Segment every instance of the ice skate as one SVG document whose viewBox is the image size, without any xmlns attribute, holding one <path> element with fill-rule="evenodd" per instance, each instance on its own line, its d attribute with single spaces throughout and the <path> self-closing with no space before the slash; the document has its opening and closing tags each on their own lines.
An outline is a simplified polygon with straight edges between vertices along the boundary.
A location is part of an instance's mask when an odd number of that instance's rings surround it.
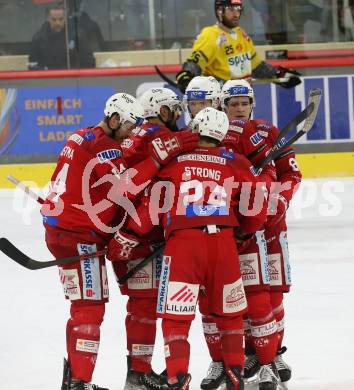
<svg viewBox="0 0 354 390">
<path fill-rule="evenodd" d="M 245 355 L 244 377 L 245 384 L 251 384 L 257 382 L 258 378 L 258 374 L 259 372 L 260 366 L 258 358 L 256 354 Z"/>
<path fill-rule="evenodd" d="M 107 388 L 103 388 L 93 384 L 80 380 L 72 379 L 71 376 L 71 370 L 67 360 L 64 357 L 64 361 L 63 380 L 61 390 L 108 390 Z"/>
<path fill-rule="evenodd" d="M 281 355 L 285 353 L 287 349 L 284 345 L 283 347 L 278 350 L 277 355 L 275 359 L 276 368 L 277 368 L 280 379 L 282 383 L 289 381 L 291 377 L 291 373 L 292 371 L 290 366 L 286 363 L 284 361 Z"/>
<path fill-rule="evenodd" d="M 259 390 L 277 390 L 278 388 L 278 384 L 280 383 L 280 379 L 277 371 L 275 363 L 274 362 L 269 364 L 263 365 L 261 366 L 259 372 Z"/>
<path fill-rule="evenodd" d="M 220 387 L 222 383 L 226 384 L 226 376 L 223 363 L 222 361 L 212 361 L 209 367 L 207 372 L 207 376 L 203 379 L 201 383 L 200 388 L 204 390 L 220 390 L 226 387 Z"/>
<path fill-rule="evenodd" d="M 188 390 L 189 388 L 189 384 L 191 380 L 191 375 L 189 374 L 181 374 L 177 375 L 178 382 L 173 384 L 168 384 L 168 385 L 167 389 L 174 390 Z"/>
<path fill-rule="evenodd" d="M 128 370 L 124 390 L 159 390 L 168 389 L 167 384 L 163 382 L 162 378 L 157 374 L 155 372 L 147 373 L 138 372 L 132 369 L 131 370 L 130 358 L 128 355 L 127 359 L 128 365 Z"/>
</svg>

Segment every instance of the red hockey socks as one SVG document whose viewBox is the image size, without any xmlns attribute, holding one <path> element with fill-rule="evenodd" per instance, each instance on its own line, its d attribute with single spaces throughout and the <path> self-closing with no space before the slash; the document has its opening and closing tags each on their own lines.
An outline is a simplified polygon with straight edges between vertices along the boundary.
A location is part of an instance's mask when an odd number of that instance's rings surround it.
<svg viewBox="0 0 354 390">
<path fill-rule="evenodd" d="M 71 370 L 72 379 L 79 379 L 85 382 L 91 382 L 92 376 L 94 370 L 99 347 L 100 335 L 100 326 L 103 320 L 105 309 L 104 303 L 97 303 L 93 305 L 87 304 L 76 304 L 74 300 L 71 304 L 71 317 L 67 323 L 67 347 L 68 359 Z"/>
<path fill-rule="evenodd" d="M 236 317 L 215 317 L 216 322 L 217 326 L 220 331 L 221 341 L 222 355 L 222 359 L 227 367 L 239 366 L 243 368 L 244 364 L 244 342 L 243 321 L 241 315 Z"/>
<path fill-rule="evenodd" d="M 277 323 L 278 343 L 278 349 L 282 348 L 282 343 L 284 335 L 284 318 L 285 314 L 283 304 L 283 293 L 278 291 L 271 291 L 270 294 L 271 303 L 273 310 L 273 314 Z"/>
<path fill-rule="evenodd" d="M 173 320 L 164 318 L 162 321 L 162 330 L 164 339 L 166 364 L 169 383 L 176 383 L 178 374 L 187 374 L 188 372 L 190 352 L 190 346 L 187 339 L 191 323 L 191 320 Z"/>
<path fill-rule="evenodd" d="M 127 348 L 130 356 L 131 368 L 135 371 L 147 373 L 151 372 L 151 363 L 155 341 L 156 333 L 156 298 L 136 298 L 130 297 L 127 304 L 126 328 L 127 336 Z"/>
<path fill-rule="evenodd" d="M 215 318 L 212 316 L 206 316 L 202 315 L 202 323 L 204 335 L 209 351 L 209 353 L 213 361 L 221 361 L 222 359 L 221 341 L 220 334 L 218 327 L 217 327 Z"/>
<path fill-rule="evenodd" d="M 249 308 L 248 315 L 250 321 L 253 344 L 261 365 L 268 364 L 274 361 L 278 347 L 277 325 L 273 315 L 272 308 L 268 291 L 251 292 L 247 295 L 248 307 Z"/>
</svg>

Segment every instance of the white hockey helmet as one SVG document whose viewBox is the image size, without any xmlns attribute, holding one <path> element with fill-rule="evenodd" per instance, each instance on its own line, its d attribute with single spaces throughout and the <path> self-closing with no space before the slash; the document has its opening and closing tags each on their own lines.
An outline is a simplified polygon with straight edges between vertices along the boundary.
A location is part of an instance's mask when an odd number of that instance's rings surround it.
<svg viewBox="0 0 354 390">
<path fill-rule="evenodd" d="M 223 112 L 211 107 L 207 107 L 200 111 L 195 117 L 192 122 L 192 130 L 198 132 L 202 136 L 206 136 L 215 139 L 220 142 L 224 139 L 228 131 L 229 125 L 229 121 L 227 115 Z"/>
<path fill-rule="evenodd" d="M 223 85 L 221 93 L 221 105 L 224 110 L 227 100 L 233 97 L 241 96 L 245 96 L 250 98 L 251 103 L 254 108 L 255 104 L 255 100 L 253 88 L 251 86 L 246 80 L 241 79 L 239 80 L 229 80 Z"/>
<path fill-rule="evenodd" d="M 138 126 L 142 124 L 143 120 L 143 108 L 136 98 L 126 93 L 118 93 L 111 96 L 106 102 L 104 112 L 105 116 L 110 117 L 115 113 L 119 114 L 121 121 L 120 123 L 122 124 L 127 121 L 131 122 Z"/>
<path fill-rule="evenodd" d="M 221 88 L 219 82 L 212 76 L 196 76 L 191 80 L 186 89 L 183 100 L 186 107 L 188 108 L 188 101 L 193 100 L 211 100 L 213 108 L 218 109 L 220 102 L 220 98 Z"/>
<path fill-rule="evenodd" d="M 160 114 L 160 110 L 162 106 L 166 106 L 170 108 L 170 110 L 174 112 L 177 111 L 182 112 L 183 110 L 182 103 L 180 99 L 177 94 L 170 89 L 166 88 L 151 88 L 146 91 L 140 96 L 139 100 L 144 110 L 144 118 L 154 117 L 158 117 Z"/>
</svg>

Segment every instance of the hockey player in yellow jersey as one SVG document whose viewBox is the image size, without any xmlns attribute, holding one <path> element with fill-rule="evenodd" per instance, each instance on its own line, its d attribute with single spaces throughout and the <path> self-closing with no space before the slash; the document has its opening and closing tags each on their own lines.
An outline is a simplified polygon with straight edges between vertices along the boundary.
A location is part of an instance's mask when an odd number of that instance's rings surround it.
<svg viewBox="0 0 354 390">
<path fill-rule="evenodd" d="M 179 88 L 184 92 L 190 80 L 194 77 L 200 75 L 211 75 L 219 80 L 224 81 L 231 79 L 251 78 L 252 77 L 262 79 L 288 77 L 287 81 L 277 83 L 286 88 L 291 88 L 301 83 L 298 72 L 284 68 L 276 68 L 262 60 L 257 53 L 252 40 L 244 30 L 239 26 L 239 22 L 243 8 L 243 0 L 215 0 L 215 12 L 217 19 L 217 23 L 212 26 L 205 27 L 197 38 L 194 44 L 192 53 L 185 63 L 183 64 L 182 71 L 178 73 L 176 77 Z"/>
</svg>

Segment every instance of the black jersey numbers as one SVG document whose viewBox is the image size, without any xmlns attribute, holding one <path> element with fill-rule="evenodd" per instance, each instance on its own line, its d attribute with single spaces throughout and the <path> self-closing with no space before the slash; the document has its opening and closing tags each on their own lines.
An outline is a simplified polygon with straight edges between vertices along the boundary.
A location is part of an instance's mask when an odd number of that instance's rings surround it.
<svg viewBox="0 0 354 390">
<path fill-rule="evenodd" d="M 234 45 L 229 45 L 225 46 L 225 53 L 226 55 L 230 55 L 235 53 L 233 46 Z"/>
</svg>

